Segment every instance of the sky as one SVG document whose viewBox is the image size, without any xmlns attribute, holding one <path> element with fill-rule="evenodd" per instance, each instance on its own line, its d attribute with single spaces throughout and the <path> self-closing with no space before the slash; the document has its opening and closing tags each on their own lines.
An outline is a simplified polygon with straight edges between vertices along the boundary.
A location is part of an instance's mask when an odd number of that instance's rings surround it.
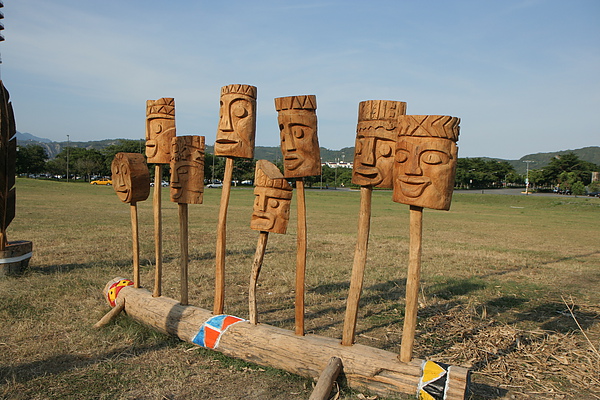
<svg viewBox="0 0 600 400">
<path fill-rule="evenodd" d="M 172 1 L 140 0 L 5 0 L 4 5 L 4 42 L 0 43 L 1 77 L 12 98 L 18 131 L 60 142 L 97 140 L 118 138 L 143 139 L 145 134 L 145 101 L 165 97 L 175 97 L 177 135 L 205 135 L 207 144 L 214 144 L 219 116 L 220 87 L 238 82 L 258 87 L 256 146 L 279 146 L 279 132 L 273 98 L 310 93 L 317 96 L 320 146 L 334 150 L 354 146 L 359 101 L 369 100 L 406 101 L 408 115 L 449 115 L 461 118 L 458 157 L 492 157 L 516 160 L 527 154 L 600 146 L 600 20 L 600 0 L 455 0 L 410 1 L 406 0 L 233 1 L 183 0 Z"/>
</svg>

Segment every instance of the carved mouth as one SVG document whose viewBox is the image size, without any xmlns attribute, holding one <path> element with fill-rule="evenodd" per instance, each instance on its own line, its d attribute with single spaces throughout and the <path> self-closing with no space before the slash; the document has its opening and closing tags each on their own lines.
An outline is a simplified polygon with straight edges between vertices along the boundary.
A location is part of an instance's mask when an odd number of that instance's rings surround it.
<svg viewBox="0 0 600 400">
<path fill-rule="evenodd" d="M 425 189 L 431 184 L 431 179 L 424 177 L 417 177 L 401 175 L 397 178 L 400 182 L 400 187 L 403 194 L 408 197 L 415 198 L 421 196 Z"/>
<path fill-rule="evenodd" d="M 238 142 L 234 140 L 226 139 L 219 139 L 215 142 L 219 144 L 230 145 L 237 144 Z"/>
<path fill-rule="evenodd" d="M 376 185 L 382 182 L 383 178 L 380 173 L 379 169 L 375 167 L 359 167 L 354 170 L 359 180 L 365 184 Z"/>
<path fill-rule="evenodd" d="M 292 170 L 295 169 L 303 163 L 304 159 L 305 158 L 301 157 L 297 154 L 287 154 L 284 158 L 286 169 Z"/>
<path fill-rule="evenodd" d="M 253 229 L 264 230 L 268 230 L 273 228 L 275 221 L 274 215 L 265 212 L 259 211 L 255 211 L 252 215 L 251 226 Z"/>
</svg>

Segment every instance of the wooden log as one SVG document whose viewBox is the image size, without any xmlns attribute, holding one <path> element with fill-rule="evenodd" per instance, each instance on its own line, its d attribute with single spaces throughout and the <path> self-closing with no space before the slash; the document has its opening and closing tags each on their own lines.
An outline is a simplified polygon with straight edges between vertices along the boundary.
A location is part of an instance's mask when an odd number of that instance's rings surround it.
<svg viewBox="0 0 600 400">
<path fill-rule="evenodd" d="M 153 199 L 154 223 L 155 251 L 155 275 L 153 297 L 161 297 L 162 279 L 162 221 L 161 198 L 162 176 L 162 164 L 156 164 L 155 167 L 154 188 Z"/>
<path fill-rule="evenodd" d="M 332 357 L 329 361 L 326 367 L 323 371 L 319 377 L 317 384 L 313 390 L 308 400 L 328 400 L 333 384 L 337 378 L 342 368 L 342 362 L 340 358 L 336 357 Z"/>
<path fill-rule="evenodd" d="M 134 202 L 130 204 L 130 208 L 132 231 L 132 244 L 133 266 L 133 277 L 134 287 L 139 288 L 140 286 L 140 264 L 139 237 L 138 220 L 137 203 Z"/>
<path fill-rule="evenodd" d="M 361 191 L 357 238 L 349 292 L 347 302 L 343 329 L 342 344 L 348 346 L 354 343 L 357 318 L 358 314 L 358 308 L 362 290 L 366 261 L 370 228 L 371 210 L 372 186 L 362 186 Z"/>
<path fill-rule="evenodd" d="M 406 287 L 406 293 L 405 314 L 401 346 L 400 360 L 404 362 L 409 362 L 412 358 L 412 356 L 417 319 L 419 289 L 420 285 L 421 256 L 422 250 L 422 220 L 423 208 L 418 206 L 410 206 L 409 251 L 409 262 Z"/>
<path fill-rule="evenodd" d="M 265 253 L 269 233 L 265 231 L 260 231 L 258 241 L 252 268 L 249 289 L 249 318 L 251 323 L 255 325 L 258 323 L 258 318 L 256 294 L 257 284 Z"/>
<path fill-rule="evenodd" d="M 298 335 L 304 335 L 305 292 L 306 259 L 307 255 L 307 229 L 306 210 L 304 184 L 303 178 L 296 179 L 297 201 L 297 246 L 296 269 L 295 298 L 295 333 Z"/>
<path fill-rule="evenodd" d="M 343 361 L 345 378 L 350 387 L 359 390 L 368 390 L 383 396 L 396 396 L 401 393 L 414 395 L 419 390 L 426 389 L 428 382 L 423 382 L 423 368 L 432 365 L 439 366 L 444 383 L 446 400 L 462 400 L 466 396 L 469 371 L 464 368 L 415 359 L 407 363 L 399 361 L 395 353 L 358 344 L 351 346 L 341 346 L 339 339 L 311 335 L 299 336 L 291 331 L 263 324 L 254 325 L 240 318 L 221 315 L 215 316 L 210 311 L 192 306 L 183 306 L 175 300 L 165 297 L 156 298 L 146 289 L 122 285 L 122 278 L 117 278 L 107 283 L 104 292 L 106 296 L 116 284 L 121 284 L 116 296 L 125 300 L 125 310 L 130 317 L 162 332 L 176 336 L 185 341 L 213 349 L 229 356 L 262 365 L 280 369 L 309 378 L 317 378 L 331 357 L 338 357 Z"/>
<path fill-rule="evenodd" d="M 180 302 L 183 306 L 189 304 L 188 299 L 188 260 L 189 256 L 188 245 L 188 203 L 178 203 L 179 216 L 180 232 L 180 289 Z"/>
<path fill-rule="evenodd" d="M 225 265 L 226 243 L 226 223 L 231 187 L 231 183 L 234 161 L 233 157 L 227 157 L 226 161 L 221 198 L 220 203 L 219 216 L 217 229 L 216 250 L 215 256 L 216 260 L 215 285 L 214 302 L 213 308 L 215 315 L 223 313 L 224 306 L 225 286 Z"/>
</svg>

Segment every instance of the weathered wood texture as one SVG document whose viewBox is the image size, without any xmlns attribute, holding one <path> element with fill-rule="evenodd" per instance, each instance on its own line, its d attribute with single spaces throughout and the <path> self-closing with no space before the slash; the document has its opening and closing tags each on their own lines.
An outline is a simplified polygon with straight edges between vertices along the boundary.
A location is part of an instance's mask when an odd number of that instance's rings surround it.
<svg viewBox="0 0 600 400">
<path fill-rule="evenodd" d="M 314 335 L 298 336 L 291 331 L 263 324 L 253 325 L 247 320 L 230 325 L 220 336 L 214 349 L 226 355 L 261 365 L 282 369 L 298 375 L 314 378 L 318 377 L 326 366 L 331 357 L 340 357 L 344 366 L 344 374 L 349 386 L 358 389 L 366 389 L 383 396 L 393 396 L 401 393 L 415 395 L 422 377 L 423 360 L 414 359 L 408 363 L 400 362 L 394 353 L 362 345 L 342 346 L 338 339 L 328 338 Z M 175 300 L 166 297 L 154 298 L 149 291 L 128 286 L 122 286 L 116 294 L 117 301 L 122 297 L 125 302 L 125 311 L 132 318 L 162 332 L 176 336 L 185 341 L 193 343 L 204 323 L 214 316 L 210 311 L 192 306 L 182 306 Z M 450 365 L 447 370 L 446 400 L 463 400 L 467 389 L 468 369 Z M 116 278 L 107 284 L 104 291 L 105 296 L 110 288 L 123 278 Z"/>
<path fill-rule="evenodd" d="M 160 298 L 162 290 L 162 199 L 161 194 L 162 182 L 162 168 L 161 164 L 156 164 L 155 167 L 154 188 L 153 199 L 154 234 L 155 244 L 155 274 L 153 295 Z"/>
<path fill-rule="evenodd" d="M 296 178 L 297 202 L 297 243 L 296 266 L 295 291 L 295 333 L 298 335 L 304 335 L 305 325 L 304 321 L 305 309 L 305 282 L 307 259 L 307 223 L 304 184 L 303 178 Z"/>
<path fill-rule="evenodd" d="M 436 115 L 405 115 L 398 118 L 399 134 L 396 146 L 394 169 L 394 184 L 393 201 L 405 204 L 441 210 L 448 210 L 450 206 L 455 178 L 458 150 L 456 143 L 458 139 L 460 118 Z"/>
<path fill-rule="evenodd" d="M 146 154 L 148 163 L 165 164 L 169 164 L 171 160 L 171 139 L 176 136 L 175 117 L 175 102 L 173 98 L 162 98 L 157 100 L 147 100 L 146 105 Z"/>
<path fill-rule="evenodd" d="M 194 204 L 200 204 L 203 202 L 204 184 L 204 168 L 205 136 L 177 136 L 172 139 L 171 163 L 170 196 L 171 201 L 179 203 Z"/>
<path fill-rule="evenodd" d="M 188 203 L 178 203 L 179 218 L 180 232 L 179 236 L 180 246 L 180 302 L 183 306 L 188 304 L 188 273 L 189 255 L 188 242 L 189 238 L 188 221 Z"/>
<path fill-rule="evenodd" d="M 400 358 L 401 361 L 406 362 L 411 361 L 417 320 L 418 306 L 418 299 L 420 284 L 421 258 L 422 252 L 422 221 L 423 207 L 411 206 L 409 220 L 409 262 L 407 275 L 406 290 L 405 315 L 403 329 Z"/>
<path fill-rule="evenodd" d="M 316 96 L 312 95 L 302 95 L 277 98 L 275 100 L 275 107 L 278 112 L 278 118 L 281 148 L 283 156 L 284 174 L 285 178 L 300 178 L 310 176 L 321 175 L 320 149 L 317 135 Z"/>
<path fill-rule="evenodd" d="M 139 235 L 139 229 L 138 218 L 137 203 L 130 203 L 130 211 L 132 230 L 132 249 L 133 269 L 133 273 L 134 287 L 139 288 L 140 286 L 140 258 Z"/>
<path fill-rule="evenodd" d="M 357 129 L 352 179 L 352 183 L 363 186 L 369 185 L 382 188 L 393 188 L 393 176 L 394 154 L 398 132 L 398 117 L 406 113 L 406 103 L 398 101 L 377 100 L 359 102 Z"/>
<path fill-rule="evenodd" d="M 253 86 L 241 84 L 234 84 L 221 87 L 219 121 L 214 150 L 216 156 L 247 158 L 252 159 L 254 155 L 256 122 L 256 106 L 257 88 Z"/>
<path fill-rule="evenodd" d="M 342 345 L 352 345 L 354 341 L 359 305 L 364 278 L 364 272 L 366 263 L 370 228 L 372 191 L 372 186 L 362 186 L 361 190 L 357 237 L 350 286 L 347 300 L 344 323 L 342 341 Z"/>
<path fill-rule="evenodd" d="M 252 266 L 249 288 L 249 294 L 248 298 L 249 302 L 249 319 L 251 323 L 256 325 L 258 322 L 257 297 L 256 296 L 258 279 L 260 274 L 266 248 L 269 233 L 265 231 L 260 231 L 255 254 Z"/>
<path fill-rule="evenodd" d="M 150 191 L 150 177 L 147 163 L 143 155 L 138 153 L 127 153 L 121 152 L 116 154 L 111 164 L 112 181 L 113 187 L 119 199 L 124 202 L 129 204 L 144 201 L 148 198 Z"/>
<path fill-rule="evenodd" d="M 226 225 L 232 177 L 234 162 L 233 158 L 227 156 L 225 167 L 218 219 L 216 243 L 215 264 L 215 289 L 213 310 L 215 314 L 222 314 L 224 309 L 225 297 L 225 273 L 226 239 Z"/>
<path fill-rule="evenodd" d="M 333 384 L 341 371 L 342 367 L 342 362 L 340 358 L 336 357 L 332 357 L 326 367 L 321 374 L 318 379 L 318 381 L 311 394 L 308 400 L 325 400 L 329 399 L 329 396 L 332 389 Z"/>
<path fill-rule="evenodd" d="M 17 144 L 16 135 L 16 127 L 12 105 L 9 99 L 9 94 L 0 79 L 0 251 L 4 250 L 8 243 L 6 232 L 7 228 L 14 218 L 16 205 L 16 191 L 15 186 Z"/>
</svg>

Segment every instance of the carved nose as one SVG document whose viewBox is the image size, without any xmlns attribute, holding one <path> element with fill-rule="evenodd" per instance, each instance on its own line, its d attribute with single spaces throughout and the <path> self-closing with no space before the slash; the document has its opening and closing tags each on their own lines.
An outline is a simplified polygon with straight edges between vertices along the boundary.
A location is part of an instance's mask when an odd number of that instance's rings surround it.
<svg viewBox="0 0 600 400">
<path fill-rule="evenodd" d="M 362 151 L 363 157 L 361 163 L 364 165 L 374 166 L 376 158 L 375 155 L 375 142 L 374 138 L 365 138 L 363 145 Z"/>
<path fill-rule="evenodd" d="M 233 130 L 231 120 L 229 113 L 225 113 L 222 117 L 219 122 L 219 129 L 222 131 L 231 131 Z"/>
</svg>

